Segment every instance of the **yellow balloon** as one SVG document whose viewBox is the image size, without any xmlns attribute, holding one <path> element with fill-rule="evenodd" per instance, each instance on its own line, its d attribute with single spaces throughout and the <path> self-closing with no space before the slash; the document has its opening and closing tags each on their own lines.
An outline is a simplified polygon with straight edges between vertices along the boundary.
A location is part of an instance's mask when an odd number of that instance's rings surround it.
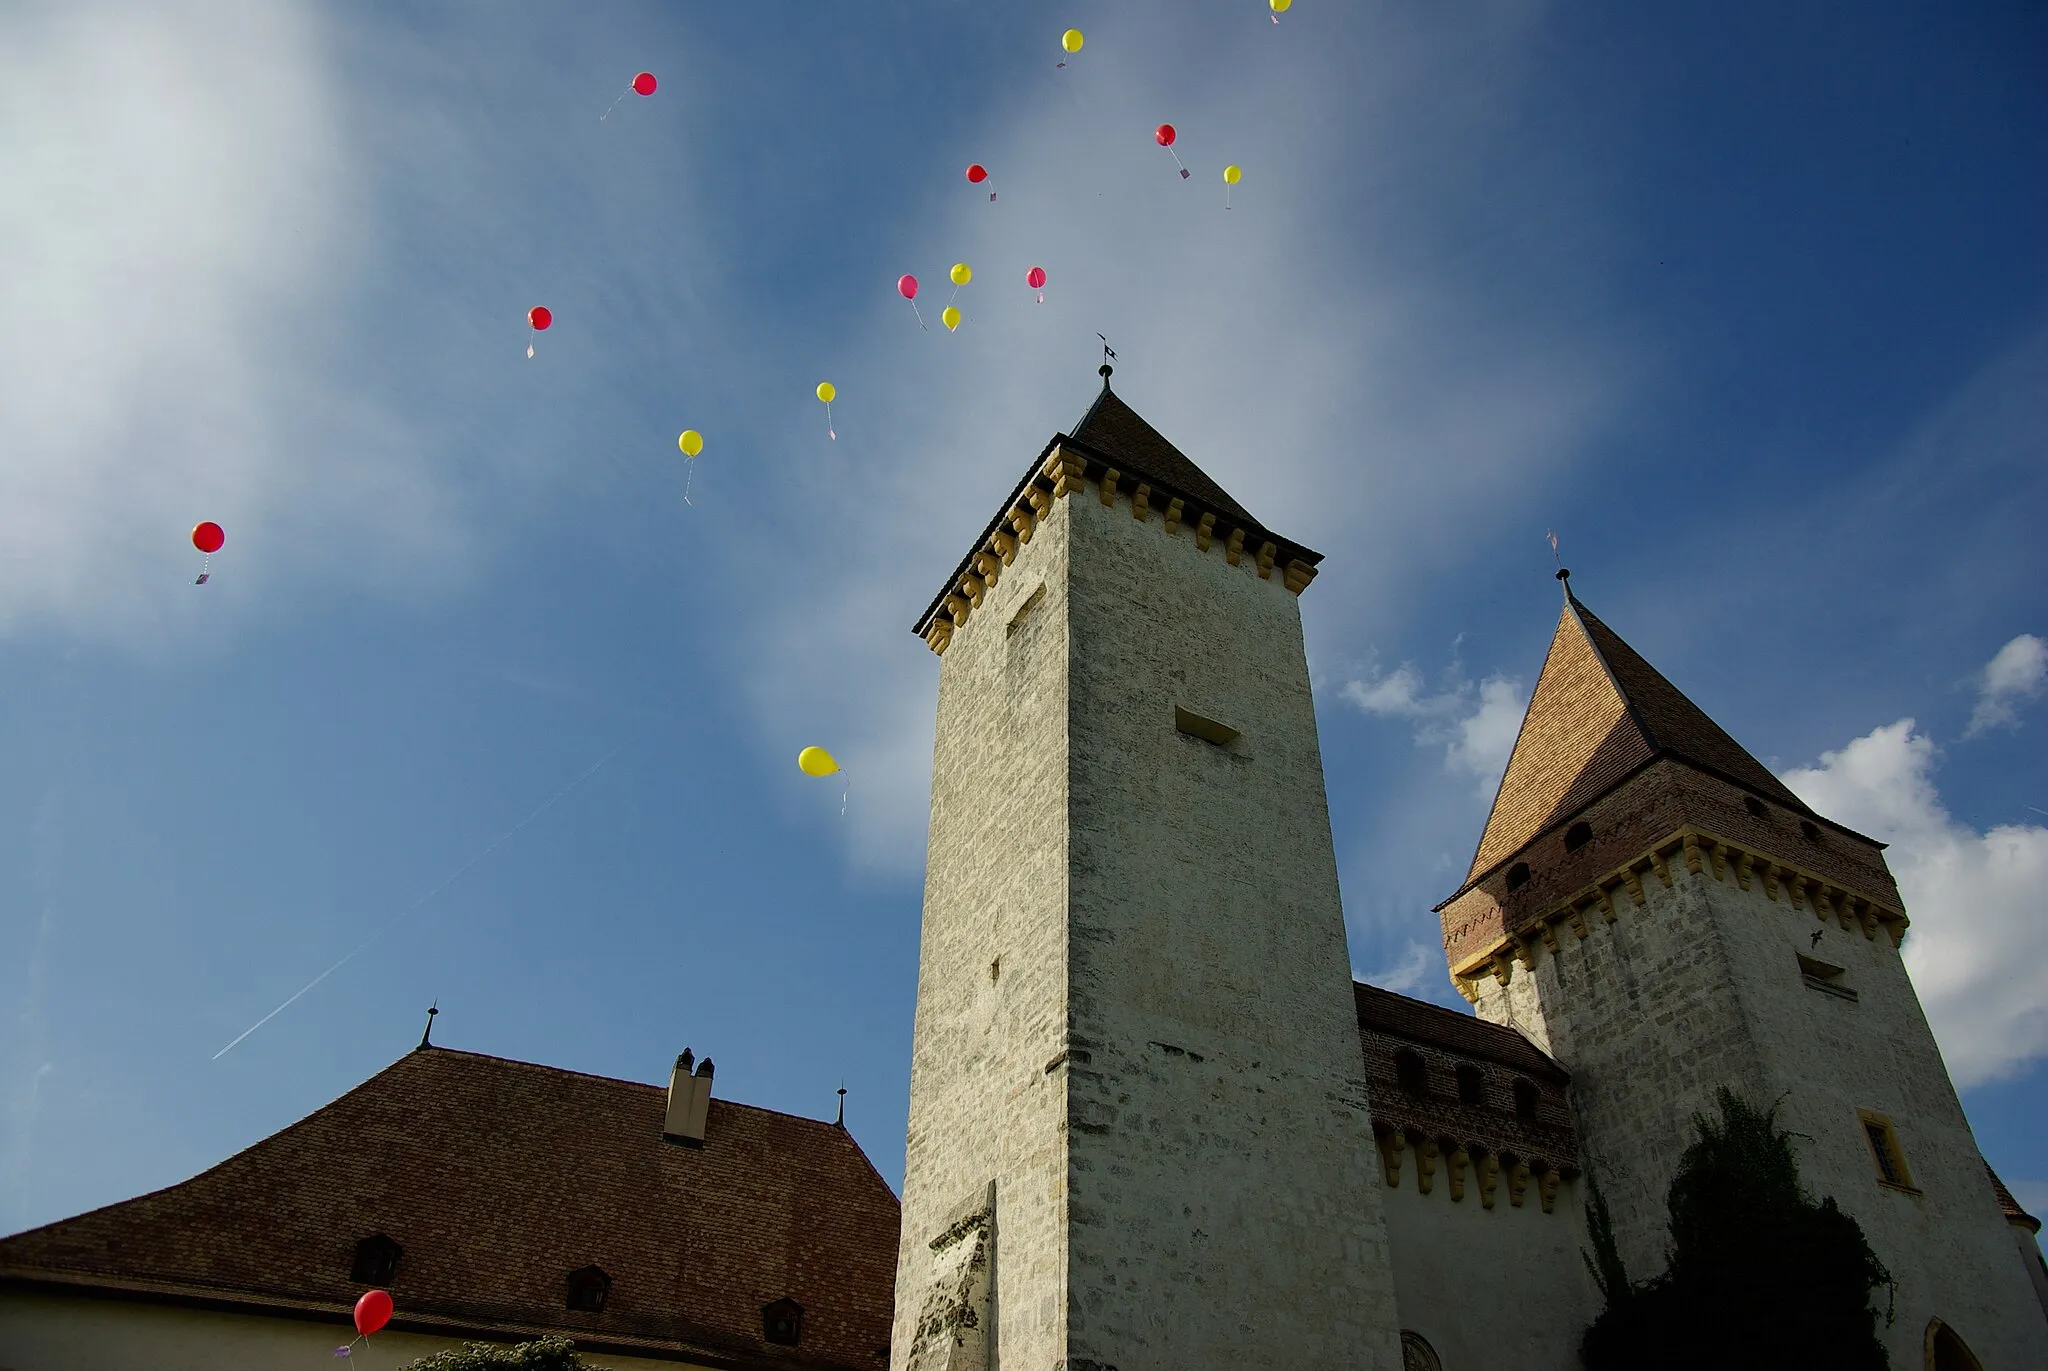
<svg viewBox="0 0 2048 1371">
<path fill-rule="evenodd" d="M 1083 34 L 1077 29 L 1068 29 L 1062 36 L 1061 43 L 1064 50 L 1069 53 L 1076 53 L 1082 48 L 1084 40 Z"/>
<path fill-rule="evenodd" d="M 1272 11 L 1277 14 L 1286 12 L 1291 7 L 1291 0 L 1269 0 L 1269 5 Z"/>
<path fill-rule="evenodd" d="M 798 758 L 799 767 L 806 774 L 813 777 L 826 777 L 841 770 L 835 758 L 825 749 L 815 746 L 808 746 L 801 751 Z"/>
<path fill-rule="evenodd" d="M 703 438 L 699 432 L 692 430 L 686 430 L 679 437 L 678 445 L 683 454 L 687 457 L 693 458 L 701 453 L 703 446 Z"/>
<path fill-rule="evenodd" d="M 1226 167 L 1223 172 L 1223 178 L 1226 184 L 1235 185 L 1241 180 L 1242 173 L 1241 168 L 1233 164 Z"/>
<path fill-rule="evenodd" d="M 821 401 L 828 404 L 836 398 L 836 389 L 832 383 L 826 381 L 819 383 L 816 389 L 817 398 Z"/>
<path fill-rule="evenodd" d="M 964 286 L 970 282 L 972 275 L 971 267 L 963 262 L 953 264 L 950 274 L 952 282 L 957 286 Z"/>
<path fill-rule="evenodd" d="M 949 331 L 956 330 L 960 323 L 962 318 L 961 312 L 954 306 L 949 305 L 942 312 L 941 316 L 943 324 Z"/>
</svg>

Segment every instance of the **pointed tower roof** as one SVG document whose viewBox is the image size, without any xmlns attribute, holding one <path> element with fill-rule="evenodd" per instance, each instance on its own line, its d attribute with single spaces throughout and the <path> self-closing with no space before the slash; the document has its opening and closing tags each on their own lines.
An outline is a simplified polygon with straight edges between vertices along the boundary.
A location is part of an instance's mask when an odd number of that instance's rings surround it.
<svg viewBox="0 0 2048 1371">
<path fill-rule="evenodd" d="M 1106 375 L 1100 394 L 1073 430 L 1068 440 L 1128 474 L 1179 494 L 1193 502 L 1242 524 L 1253 525 L 1258 521 L 1201 469 L 1112 391 Z"/>
<path fill-rule="evenodd" d="M 1233 566 L 1241 555 L 1255 559 L 1262 577 L 1277 566 L 1290 590 L 1299 595 L 1313 577 L 1322 555 L 1269 529 L 1110 389 L 1111 366 L 1102 366 L 1102 389 L 1071 432 L 1056 433 L 1038 454 L 972 548 L 912 627 L 938 653 L 981 594 L 976 587 L 1014 555 L 1014 543 L 1029 541 L 1031 527 L 1049 505 L 1081 480 L 1103 483 L 1122 493 L 1144 492 L 1141 506 L 1159 511 L 1169 533 L 1183 524 L 1198 529 L 1199 546 L 1206 549 L 1212 539 L 1226 544 Z"/>
<path fill-rule="evenodd" d="M 1465 883 L 1467 887 L 1543 833 L 1592 804 L 1658 756 L 1674 758 L 1797 813 L 1819 818 L 1806 804 L 1576 598 L 1563 572 L 1566 600 L 1543 667 Z"/>
</svg>

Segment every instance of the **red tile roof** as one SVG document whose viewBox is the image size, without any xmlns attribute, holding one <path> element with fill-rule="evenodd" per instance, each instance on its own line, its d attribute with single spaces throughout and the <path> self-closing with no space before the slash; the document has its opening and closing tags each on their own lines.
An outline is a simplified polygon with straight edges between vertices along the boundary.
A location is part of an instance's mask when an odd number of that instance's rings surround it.
<svg viewBox="0 0 2048 1371">
<path fill-rule="evenodd" d="M 1657 756 L 1676 758 L 1800 815 L 1820 817 L 1568 591 L 1566 603 L 1461 894 L 1539 836 L 1599 800 Z"/>
<path fill-rule="evenodd" d="M 382 1232 L 404 1248 L 394 1282 L 395 1327 L 526 1337 L 561 1331 L 586 1348 L 750 1368 L 879 1368 L 887 1364 L 899 1219 L 898 1201 L 850 1135 L 841 1127 L 714 1098 L 701 1149 L 663 1141 L 666 1089 L 441 1048 L 420 1048 L 320 1110 L 189 1181 L 0 1241 L 0 1279 L 87 1287 L 338 1318 L 365 1288 L 349 1280 L 356 1242 Z M 786 1297 L 804 1306 L 801 1345 L 791 1350 L 763 1343 L 761 1308 Z M 594 1264 L 613 1282 L 602 1314 L 566 1309 L 566 1274 Z"/>
<path fill-rule="evenodd" d="M 2011 1225 L 2026 1227 L 2030 1232 L 2038 1233 L 2042 1226 L 2040 1220 L 2028 1213 L 2018 1202 L 1987 1162 L 1986 1167 L 2002 1212 Z"/>
<path fill-rule="evenodd" d="M 1558 1063 L 1514 1029 L 1362 983 L 1353 984 L 1365 1062 L 1368 1096 L 1376 1131 L 1388 1129 L 1450 1141 L 1474 1153 L 1511 1154 L 1576 1175 L 1580 1165 L 1568 1090 L 1570 1076 Z M 1395 1058 L 1401 1050 L 1413 1051 L 1425 1066 L 1420 1093 L 1401 1081 Z M 1513 1083 L 1518 1077 L 1535 1087 L 1535 1116 L 1526 1118 L 1517 1111 Z M 1477 1103 L 1460 1098 L 1458 1068 L 1476 1069 L 1482 1097 Z"/>
</svg>

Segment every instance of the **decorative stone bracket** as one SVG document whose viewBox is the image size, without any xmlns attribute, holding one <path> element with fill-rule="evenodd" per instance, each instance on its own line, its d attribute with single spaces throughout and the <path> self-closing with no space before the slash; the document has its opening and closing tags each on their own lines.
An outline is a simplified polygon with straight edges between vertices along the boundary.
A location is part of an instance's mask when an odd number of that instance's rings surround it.
<svg viewBox="0 0 2048 1371">
<path fill-rule="evenodd" d="M 1404 1155 L 1412 1151 L 1416 1160 L 1416 1188 L 1422 1195 L 1431 1195 L 1440 1160 L 1447 1162 L 1450 1201 L 1462 1202 L 1466 1193 L 1466 1174 L 1469 1168 L 1477 1181 L 1482 1208 L 1493 1210 L 1500 1178 L 1506 1176 L 1510 1205 L 1519 1208 L 1525 1204 L 1529 1182 L 1535 1179 L 1541 1211 L 1552 1214 L 1561 1183 L 1577 1174 L 1577 1167 L 1501 1153 L 1475 1143 L 1437 1137 L 1417 1128 L 1378 1123 L 1374 1127 L 1375 1142 L 1381 1157 L 1385 1182 L 1389 1189 L 1400 1188 Z"/>
<path fill-rule="evenodd" d="M 1666 888 L 1675 885 L 1672 857 L 1682 859 L 1685 871 L 1721 882 L 1733 880 L 1744 890 L 1752 889 L 1760 876 L 1764 895 L 1775 903 L 1782 893 L 1794 910 L 1810 907 L 1819 921 L 1835 920 L 1845 930 L 1857 929 L 1873 941 L 1882 929 L 1896 949 L 1911 921 L 1902 909 L 1707 831 L 1687 826 L 1674 832 L 1632 860 L 1608 872 L 1574 894 L 1521 921 L 1491 946 L 1452 968 L 1453 984 L 1470 1003 L 1479 1000 L 1479 977 L 1490 973 L 1503 988 L 1511 983 L 1516 962 L 1533 971 L 1540 951 L 1560 952 L 1556 926 L 1563 923 L 1576 941 L 1588 936 L 1587 911 L 1597 911 L 1605 924 L 1617 921 L 1615 894 L 1625 892 L 1633 907 L 1646 905 L 1643 876 L 1653 874 Z"/>
<path fill-rule="evenodd" d="M 918 629 L 933 652 L 941 655 L 1015 557 L 1055 501 L 1082 489 L 1092 480 L 1103 506 L 1114 507 L 1123 495 L 1135 520 L 1148 523 L 1158 513 L 1168 536 L 1177 536 L 1182 523 L 1193 523 L 1197 550 L 1207 553 L 1220 533 L 1227 564 L 1238 567 L 1249 547 L 1258 577 L 1270 580 L 1277 565 L 1286 590 L 1299 596 L 1317 574 L 1318 555 L 1228 514 L 1201 508 L 1199 501 L 1126 474 L 1068 442 L 1055 442 L 1039 469 L 1026 482 L 1009 509 L 999 517 Z"/>
</svg>

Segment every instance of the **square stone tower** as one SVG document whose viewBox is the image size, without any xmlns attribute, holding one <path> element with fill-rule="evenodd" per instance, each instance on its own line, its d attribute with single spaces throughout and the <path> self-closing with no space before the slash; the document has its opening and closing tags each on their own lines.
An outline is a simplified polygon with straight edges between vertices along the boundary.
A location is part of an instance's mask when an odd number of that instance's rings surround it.
<svg viewBox="0 0 2048 1371">
<path fill-rule="evenodd" d="M 1730 1087 L 1804 1137 L 1798 1153 L 1804 1185 L 1852 1214 L 1898 1283 L 1893 1322 L 1883 1331 L 1895 1367 L 1970 1365 L 1929 1352 L 1963 1343 L 1986 1368 L 2048 1366 L 2048 1322 L 1899 953 L 1908 920 L 1879 843 L 1819 816 L 1580 602 L 1566 585 L 1564 609 L 1466 882 L 1439 910 L 1452 978 L 1484 1018 L 1518 1027 L 1569 1069 L 1582 1153 L 1611 1210 L 1617 1239 L 1633 1279 L 1663 1271 L 1668 1240 L 1666 1193 L 1698 1112 L 1712 1114 L 1717 1088 Z"/>
<path fill-rule="evenodd" d="M 1298 606 L 1319 556 L 1266 529 L 1108 389 L 1071 433 L 1053 437 L 916 627 L 941 661 L 892 1371 L 1212 1371 L 1255 1366 L 1331 1371 L 1402 1365 L 1354 1000 Z"/>
</svg>

